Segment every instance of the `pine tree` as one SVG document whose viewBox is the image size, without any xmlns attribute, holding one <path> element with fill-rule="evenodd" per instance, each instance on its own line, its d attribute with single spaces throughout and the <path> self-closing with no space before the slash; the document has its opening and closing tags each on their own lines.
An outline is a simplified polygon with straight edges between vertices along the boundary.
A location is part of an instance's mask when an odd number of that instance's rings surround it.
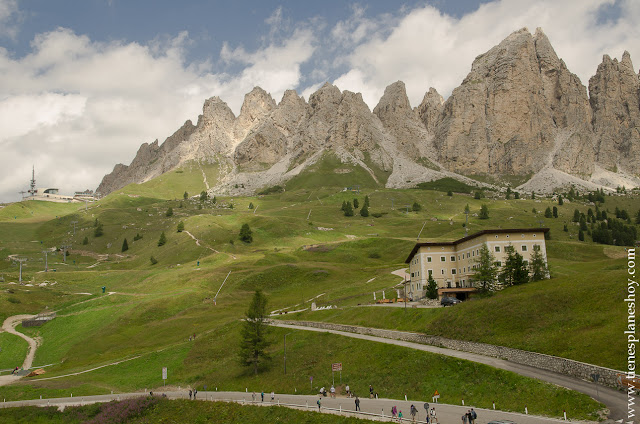
<svg viewBox="0 0 640 424">
<path fill-rule="evenodd" d="M 415 202 L 414 202 L 412 206 L 412 210 L 415 212 L 418 212 L 422 210 L 422 206 L 419 203 Z"/>
<path fill-rule="evenodd" d="M 585 231 L 587 231 L 588 227 L 587 228 L 586 220 L 583 215 L 582 217 L 581 215 L 579 223 L 580 225 L 580 230 Z"/>
<path fill-rule="evenodd" d="M 200 201 L 203 202 L 207 200 L 208 196 L 207 192 L 205 191 L 201 191 L 200 196 Z"/>
<path fill-rule="evenodd" d="M 498 272 L 498 268 L 495 262 L 495 258 L 490 251 L 487 245 L 484 243 L 480 249 L 479 255 L 476 260 L 476 271 L 472 276 L 473 281 L 480 284 L 480 287 L 476 286 L 479 290 L 484 292 L 489 291 L 495 291 L 495 282 Z"/>
<path fill-rule="evenodd" d="M 363 206 L 360 211 L 360 215 L 363 217 L 368 217 L 369 215 L 369 211 L 367 206 Z"/>
<path fill-rule="evenodd" d="M 531 199 L 534 200 L 536 198 L 535 195 L 535 191 L 532 191 L 531 195 Z"/>
<path fill-rule="evenodd" d="M 452 191 L 448 191 L 447 194 L 447 196 L 452 197 L 453 196 L 453 192 Z"/>
<path fill-rule="evenodd" d="M 354 198 L 353 201 L 353 207 L 354 209 L 358 209 L 359 207 L 359 202 L 357 198 Z"/>
<path fill-rule="evenodd" d="M 350 201 L 349 200 L 346 204 L 344 211 L 344 216 L 345 216 L 349 217 L 354 216 L 354 211 Z"/>
<path fill-rule="evenodd" d="M 172 207 L 169 207 L 165 214 L 167 218 L 168 217 L 173 216 L 173 211 Z"/>
<path fill-rule="evenodd" d="M 564 224 L 563 230 L 564 232 L 568 232 L 568 228 L 566 224 Z"/>
<path fill-rule="evenodd" d="M 124 252 L 128 250 L 128 243 L 126 237 L 123 242 L 122 248 L 121 251 Z"/>
<path fill-rule="evenodd" d="M 469 204 L 466 204 L 464 211 L 466 213 L 470 213 L 470 208 Z M 639 212 L 640 214 L 640 211 Z"/>
<path fill-rule="evenodd" d="M 552 218 L 553 216 L 552 211 L 550 207 L 547 207 L 545 211 L 544 216 L 547 218 Z"/>
<path fill-rule="evenodd" d="M 580 241 L 584 241 L 585 237 L 584 238 L 584 233 L 582 229 L 580 229 L 579 232 L 578 236 L 579 240 Z"/>
<path fill-rule="evenodd" d="M 258 375 L 259 365 L 270 358 L 266 351 L 271 343 L 267 338 L 271 328 L 267 325 L 267 299 L 261 291 L 257 290 L 254 294 L 242 324 L 240 348 L 240 362 L 245 366 L 253 367 L 254 374 Z"/>
<path fill-rule="evenodd" d="M 341 209 L 344 213 L 346 211 L 347 203 L 348 202 L 344 201 L 342 203 Z"/>
<path fill-rule="evenodd" d="M 184 208 L 184 205 L 182 201 L 179 203 L 179 208 Z"/>
<path fill-rule="evenodd" d="M 252 202 L 251 201 L 248 207 L 250 209 L 254 209 L 254 206 Z"/>
<path fill-rule="evenodd" d="M 554 218 L 558 218 L 558 209 L 555 205 L 553 208 L 553 216 Z"/>
<path fill-rule="evenodd" d="M 437 283 L 434 279 L 432 274 L 429 274 L 426 290 L 426 296 L 430 299 L 437 299 L 438 297 L 438 287 Z"/>
<path fill-rule="evenodd" d="M 558 198 L 558 205 L 561 206 L 564 204 L 564 201 L 561 195 L 559 195 Z"/>
<path fill-rule="evenodd" d="M 534 245 L 533 249 L 533 253 L 531 257 L 529 268 L 531 276 L 531 281 L 538 281 L 547 278 L 549 274 L 545 260 L 543 256 L 539 245 Z"/>
<path fill-rule="evenodd" d="M 484 196 L 482 192 L 483 191 L 475 191 L 474 195 L 474 199 L 478 200 L 483 198 Z"/>
<path fill-rule="evenodd" d="M 212 198 L 212 203 L 215 204 L 217 203 L 217 198 L 214 194 L 213 200 Z"/>
<path fill-rule="evenodd" d="M 575 208 L 573 218 L 573 222 L 579 222 L 580 220 L 580 212 L 577 208 L 576 210 Z"/>
<path fill-rule="evenodd" d="M 85 236 L 85 238 L 83 240 L 82 244 L 84 245 L 88 245 L 89 241 L 87 236 Z"/>
<path fill-rule="evenodd" d="M 479 215 L 479 219 L 489 219 L 489 213 L 488 206 L 485 204 L 484 203 L 481 207 Z"/>
<path fill-rule="evenodd" d="M 519 192 L 515 192 L 514 195 L 514 199 L 520 199 L 520 195 Z"/>
<path fill-rule="evenodd" d="M 518 285 L 528 282 L 528 271 L 523 258 L 520 254 L 516 252 L 513 246 L 509 246 L 504 249 L 507 253 L 507 258 L 500 274 L 499 279 L 505 286 Z"/>
<path fill-rule="evenodd" d="M 104 234 L 103 229 L 103 225 L 102 223 L 98 223 L 98 224 L 94 231 L 94 236 L 96 237 L 100 237 Z"/>
<path fill-rule="evenodd" d="M 157 244 L 159 247 L 165 245 L 167 241 L 166 236 L 164 232 L 165 231 L 163 231 L 160 236 Z"/>
<path fill-rule="evenodd" d="M 186 200 L 188 199 L 188 193 L 186 190 L 183 195 L 183 199 Z"/>
<path fill-rule="evenodd" d="M 507 187 L 506 194 L 506 198 L 507 200 L 511 198 L 511 195 L 512 191 L 510 187 Z"/>
<path fill-rule="evenodd" d="M 242 241 L 246 243 L 250 243 L 253 241 L 252 232 L 248 224 L 244 223 L 241 228 L 239 235 L 239 239 Z"/>
<path fill-rule="evenodd" d="M 180 221 L 177 226 L 177 232 L 179 233 L 183 231 L 184 231 L 185 226 L 183 222 L 181 221 Z"/>
<path fill-rule="evenodd" d="M 98 218 L 97 217 L 94 222 L 94 225 L 92 226 L 97 227 L 99 224 Z"/>
<path fill-rule="evenodd" d="M 369 197 L 367 196 L 365 196 L 364 205 L 367 205 L 365 206 L 370 207 L 369 201 Z"/>
<path fill-rule="evenodd" d="M 151 256 L 150 259 L 151 264 L 154 265 L 158 263 L 157 259 L 155 258 L 153 257 L 155 256 Z"/>
</svg>

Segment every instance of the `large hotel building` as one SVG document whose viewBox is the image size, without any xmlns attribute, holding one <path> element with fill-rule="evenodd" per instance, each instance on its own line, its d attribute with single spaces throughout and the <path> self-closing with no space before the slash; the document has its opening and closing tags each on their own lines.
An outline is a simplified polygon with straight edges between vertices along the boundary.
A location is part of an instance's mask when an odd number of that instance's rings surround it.
<svg viewBox="0 0 640 424">
<path fill-rule="evenodd" d="M 506 248 L 510 246 L 523 257 L 527 265 L 534 250 L 540 250 L 546 262 L 547 261 L 545 241 L 545 234 L 550 230 L 546 228 L 529 228 L 527 229 L 502 229 L 484 230 L 451 242 L 422 242 L 415 245 L 405 262 L 410 264 L 410 281 L 407 286 L 407 294 L 414 299 L 419 299 L 425 297 L 428 277 L 430 273 L 439 286 L 438 293 L 440 298 L 444 296 L 455 297 L 462 300 L 467 299 L 469 295 L 476 291 L 472 279 L 482 245 L 486 244 L 500 268 L 507 258 Z"/>
</svg>

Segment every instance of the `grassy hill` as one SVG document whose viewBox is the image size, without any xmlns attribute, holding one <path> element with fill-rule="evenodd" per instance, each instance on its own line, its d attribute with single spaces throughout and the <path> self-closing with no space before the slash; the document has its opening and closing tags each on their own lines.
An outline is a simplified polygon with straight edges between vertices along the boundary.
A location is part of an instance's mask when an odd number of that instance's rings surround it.
<svg viewBox="0 0 640 424">
<path fill-rule="evenodd" d="M 184 188 L 188 170 L 137 186 L 129 186 L 90 206 L 60 211 L 58 204 L 39 205 L 38 218 L 28 213 L 0 222 L 0 319 L 16 314 L 56 310 L 59 317 L 42 327 L 18 329 L 43 339 L 33 365 L 51 365 L 42 379 L 110 365 L 98 370 L 53 380 L 32 380 L 0 389 L 0 394 L 8 400 L 50 395 L 107 393 L 111 390 L 134 390 L 161 385 L 160 368 L 168 366 L 172 385 L 206 385 L 236 390 L 270 384 L 280 392 L 315 392 L 309 385 L 309 374 L 320 387 L 330 380 L 330 362 L 349 364 L 348 379 L 363 392 L 373 380 L 393 397 L 409 392 L 426 397 L 437 383 L 444 400 L 473 399 L 478 406 L 487 405 L 492 396 L 501 400 L 500 407 L 517 409 L 519 400 L 526 399 L 530 410 L 559 416 L 563 408 L 587 418 L 599 407 L 584 395 L 559 393 L 557 388 L 475 365 L 399 348 L 312 333 L 296 332 L 287 347 L 289 374 L 283 376 L 278 365 L 283 353 L 282 330 L 273 330 L 272 365 L 256 378 L 237 363 L 239 321 L 255 288 L 267 292 L 270 311 L 307 309 L 313 299 L 318 305 L 337 305 L 337 310 L 286 316 L 410 330 L 522 348 L 621 369 L 626 359 L 617 332 L 624 322 L 623 296 L 624 248 L 577 241 L 578 226 L 570 221 L 576 208 L 586 213 L 587 205 L 577 202 L 559 205 L 550 199 L 506 199 L 488 191 L 489 198 L 477 200 L 470 194 L 447 194 L 436 190 L 388 190 L 362 184 L 361 193 L 343 192 L 341 185 L 320 187 L 321 178 L 309 186 L 288 187 L 285 192 L 264 196 L 230 198 L 222 196 L 201 203 L 198 198 L 182 199 L 184 191 L 199 193 L 196 165 L 189 173 L 194 185 Z M 468 204 L 473 214 L 487 203 L 491 215 L 488 221 L 469 216 L 469 230 L 539 226 L 544 208 L 558 206 L 559 218 L 542 219 L 553 237 L 547 243 L 552 279 L 505 290 L 490 298 L 475 300 L 452 308 L 405 311 L 393 309 L 356 307 L 372 301 L 372 292 L 391 288 L 401 280 L 390 272 L 405 267 L 404 261 L 425 221 L 421 240 L 451 240 L 464 236 L 464 207 Z M 357 196 L 362 205 L 365 194 L 370 197 L 370 211 L 379 217 L 344 217 L 339 206 Z M 402 361 L 409 356 L 413 364 L 438 364 L 445 374 L 432 370 L 433 383 L 425 383 Z M 608 196 L 602 209 L 626 208 L 633 215 L 640 206 L 638 198 Z M 50 271 L 45 273 L 43 249 L 69 244 L 72 250 L 65 263 L 60 252 L 48 257 Z M 9 258 L 17 254 L 28 259 L 23 270 L 24 285 L 17 284 L 17 267 Z M 247 245 L 238 239 L 239 228 L 246 222 L 253 231 L 253 243 Z M 486 382 L 470 388 L 464 384 L 468 373 L 482 373 Z M 424 207 L 420 212 L 408 212 L 404 206 L 418 202 Z M 95 237 L 96 221 L 103 226 L 103 236 Z M 214 305 L 213 298 L 228 274 L 228 278 Z M 167 243 L 158 247 L 161 232 L 165 232 Z M 527 389 L 514 398 L 514 387 Z M 178 222 L 184 222 L 185 231 L 177 233 Z M 125 237 L 130 249 L 121 252 Z M 78 221 L 74 235 L 72 221 Z"/>
</svg>

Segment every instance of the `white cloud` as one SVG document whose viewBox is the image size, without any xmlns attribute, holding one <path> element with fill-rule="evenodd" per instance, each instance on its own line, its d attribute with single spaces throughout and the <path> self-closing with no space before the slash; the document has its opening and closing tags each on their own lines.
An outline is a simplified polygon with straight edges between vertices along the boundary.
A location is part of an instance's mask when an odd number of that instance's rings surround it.
<svg viewBox="0 0 640 424">
<path fill-rule="evenodd" d="M 295 88 L 301 79 L 300 64 L 309 59 L 313 52 L 311 32 L 304 30 L 295 30 L 288 39 L 248 52 L 241 48 L 228 49 L 229 59 L 241 68 L 237 74 L 214 73 L 209 63 L 184 63 L 185 51 L 190 41 L 186 32 L 165 40 L 155 40 L 147 45 L 122 42 L 99 43 L 65 28 L 37 35 L 31 45 L 31 52 L 23 57 L 14 59 L 7 50 L 0 49 L 0 147 L 0 201 L 17 200 L 19 190 L 25 189 L 31 174 L 31 165 L 35 164 L 38 184 L 56 186 L 67 193 L 80 189 L 95 188 L 103 177 L 117 162 L 130 163 L 142 142 L 162 141 L 180 127 L 186 119 L 196 120 L 206 98 L 217 95 L 226 100 L 235 113 L 239 112 L 243 96 L 258 84 L 279 99 L 287 88 Z"/>
<path fill-rule="evenodd" d="M 597 14 L 601 7 L 614 5 L 614 0 L 584 0 L 564 1 L 548 0 L 533 2 L 526 0 L 503 0 L 484 4 L 475 11 L 458 19 L 443 14 L 433 6 L 425 6 L 411 10 L 397 20 L 392 20 L 387 28 L 375 25 L 364 28 L 356 22 L 372 20 L 356 9 L 352 19 L 338 24 L 333 29 L 334 36 L 346 40 L 364 40 L 351 53 L 340 59 L 348 61 L 350 69 L 333 81 L 342 89 L 363 92 L 363 97 L 370 107 L 374 107 L 388 84 L 402 79 L 406 84 L 409 97 L 414 106 L 418 104 L 429 87 L 433 86 L 446 97 L 464 78 L 469 71 L 474 58 L 497 44 L 513 31 L 527 26 L 531 32 L 541 26 L 559 55 L 571 71 L 577 74 L 585 85 L 595 72 L 603 54 L 620 57 L 625 49 L 629 50 L 633 58 L 640 62 L 640 30 L 637 24 L 640 20 L 640 8 L 637 1 L 629 0 L 616 3 L 621 9 L 620 18 L 613 23 L 597 24 Z"/>
<path fill-rule="evenodd" d="M 18 30 L 18 23 L 21 18 L 19 11 L 17 0 L 0 0 L 0 36 L 15 38 Z"/>
</svg>

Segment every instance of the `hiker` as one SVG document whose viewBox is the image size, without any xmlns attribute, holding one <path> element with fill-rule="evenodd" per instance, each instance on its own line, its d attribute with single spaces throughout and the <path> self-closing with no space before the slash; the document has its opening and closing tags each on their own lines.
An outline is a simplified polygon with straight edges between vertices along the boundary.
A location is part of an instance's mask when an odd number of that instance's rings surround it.
<svg viewBox="0 0 640 424">
<path fill-rule="evenodd" d="M 261 402 L 265 401 L 264 400 L 264 391 L 262 391 L 261 394 Z"/>
<path fill-rule="evenodd" d="M 430 415 L 429 412 L 430 412 L 429 410 L 430 406 L 429 403 L 425 402 L 423 406 L 426 412 L 426 420 L 427 424 L 429 424 L 430 421 L 429 416 Z"/>
<path fill-rule="evenodd" d="M 254 390 L 252 393 L 252 402 L 255 402 L 256 398 L 256 394 Z"/>
<path fill-rule="evenodd" d="M 401 422 L 403 419 L 403 415 L 401 410 L 400 409 L 398 416 L 398 422 Z"/>
<path fill-rule="evenodd" d="M 321 399 L 323 398 L 319 397 L 318 401 L 317 399 L 318 410 L 320 411 L 321 407 Z"/>
<path fill-rule="evenodd" d="M 274 402 L 275 396 L 274 391 L 272 391 L 271 394 L 271 401 Z"/>
<path fill-rule="evenodd" d="M 330 389 L 330 391 L 331 397 L 335 398 L 336 397 L 335 388 L 333 384 Z"/>
<path fill-rule="evenodd" d="M 196 337 L 196 333 L 194 333 L 193 335 L 193 339 L 194 341 Z"/>
<path fill-rule="evenodd" d="M 397 409 L 395 405 L 394 405 L 391 410 L 392 420 L 395 420 L 397 413 Z"/>
<path fill-rule="evenodd" d="M 373 398 L 374 392 L 372 385 L 370 385 L 369 388 L 370 394 L 370 398 Z"/>
<path fill-rule="evenodd" d="M 349 385 L 346 385 L 345 389 L 348 397 L 352 397 L 350 392 L 350 388 Z"/>
<path fill-rule="evenodd" d="M 418 411 L 416 407 L 412 404 L 410 408 L 410 413 L 412 417 L 412 421 L 415 422 L 416 420 L 416 415 Z"/>
<path fill-rule="evenodd" d="M 473 408 L 472 407 L 470 412 L 471 414 L 471 424 L 475 424 L 475 420 L 477 419 L 477 415 Z"/>
<path fill-rule="evenodd" d="M 462 424 L 468 424 L 469 416 L 469 411 L 461 416 Z"/>
<path fill-rule="evenodd" d="M 355 402 L 356 410 L 357 411 L 361 411 L 360 406 L 360 401 L 359 397 L 356 396 Z"/>
<path fill-rule="evenodd" d="M 193 400 L 196 400 L 196 396 L 198 391 L 196 390 L 198 389 L 194 389 L 193 394 Z"/>
<path fill-rule="evenodd" d="M 471 424 L 472 420 L 472 415 L 470 410 L 468 410 L 466 414 L 464 414 L 463 419 L 467 422 L 465 423 Z"/>
<path fill-rule="evenodd" d="M 191 389 L 189 391 L 189 398 L 191 401 L 193 393 Z"/>
<path fill-rule="evenodd" d="M 430 411 L 431 419 L 431 424 L 440 422 L 438 421 L 436 412 L 435 408 L 431 408 L 431 413 Z"/>
</svg>

